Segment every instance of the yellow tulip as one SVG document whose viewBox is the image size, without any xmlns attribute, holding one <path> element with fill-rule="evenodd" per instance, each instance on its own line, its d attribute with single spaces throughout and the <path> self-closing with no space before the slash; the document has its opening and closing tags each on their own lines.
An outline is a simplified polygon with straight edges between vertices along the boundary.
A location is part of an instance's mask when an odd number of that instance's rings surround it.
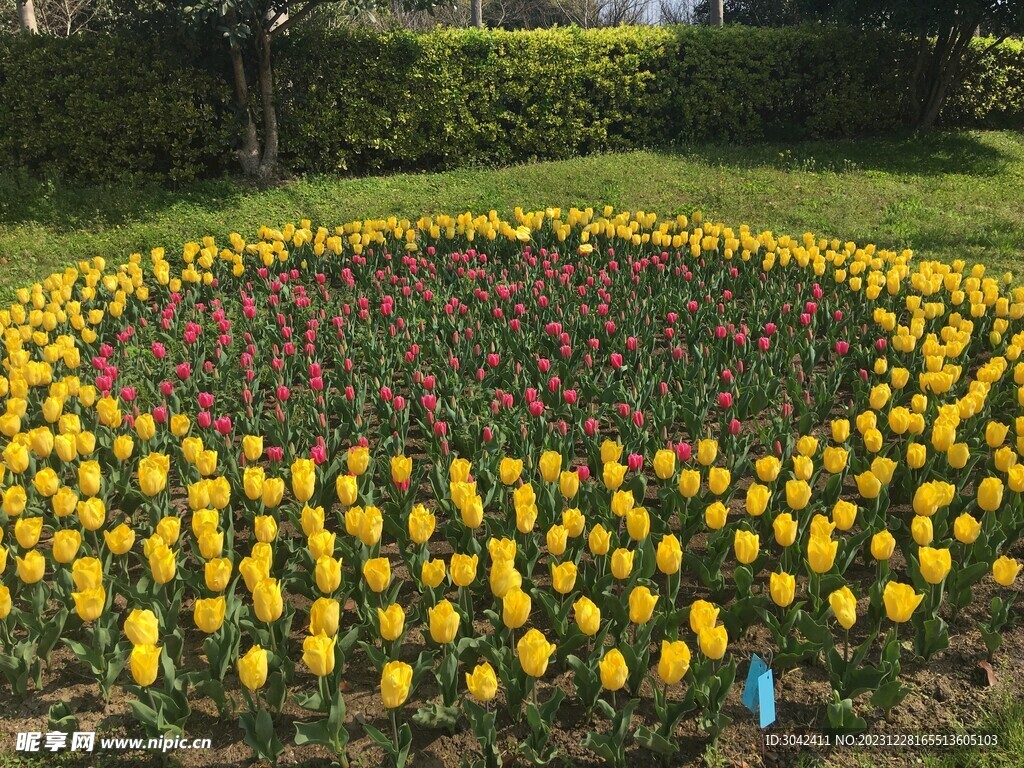
<svg viewBox="0 0 1024 768">
<path fill-rule="evenodd" d="M 896 543 L 895 539 L 888 530 L 882 530 L 872 536 L 870 548 L 872 556 L 879 561 L 885 561 L 889 559 L 895 550 Z"/>
<path fill-rule="evenodd" d="M 304 535 L 308 538 L 324 530 L 325 520 L 325 513 L 323 507 L 314 507 L 304 506 L 301 515 L 301 525 Z"/>
<path fill-rule="evenodd" d="M 1002 502 L 1003 492 L 1004 488 L 1003 483 L 999 478 L 990 477 L 982 480 L 978 487 L 977 494 L 977 499 L 979 507 L 985 511 L 994 511 L 998 509 Z"/>
<path fill-rule="evenodd" d="M 955 519 L 954 524 L 954 535 L 957 540 L 965 544 L 971 544 L 975 542 L 979 536 L 981 531 L 981 523 L 968 513 L 964 512 Z"/>
<path fill-rule="evenodd" d="M 242 438 L 242 446 L 245 457 L 248 462 L 255 462 L 259 460 L 263 454 L 264 446 L 263 436 L 247 435 Z"/>
<path fill-rule="evenodd" d="M 738 561 L 743 564 L 748 565 L 754 562 L 757 558 L 759 551 L 759 536 L 747 530 L 740 529 L 735 531 L 734 540 L 734 552 Z"/>
<path fill-rule="evenodd" d="M 999 557 L 993 564 L 992 572 L 994 580 L 999 584 L 1007 587 L 1012 585 L 1021 569 L 1021 564 L 1016 560 L 1008 557 L 1004 555 Z"/>
<path fill-rule="evenodd" d="M 709 529 L 714 530 L 721 530 L 726 524 L 728 512 L 728 508 L 720 501 L 716 501 L 706 507 L 705 512 L 705 522 Z"/>
<path fill-rule="evenodd" d="M 509 590 L 520 587 L 522 583 L 522 577 L 516 569 L 513 561 L 503 559 L 493 563 L 490 570 L 489 579 L 489 584 L 492 594 L 501 600 Z"/>
<path fill-rule="evenodd" d="M 227 588 L 232 572 L 232 562 L 226 558 L 216 558 L 211 560 L 204 565 L 204 579 L 208 589 L 215 592 L 222 592 Z"/>
<path fill-rule="evenodd" d="M 329 596 L 335 592 L 340 586 L 342 579 L 342 563 L 340 559 L 336 559 L 332 557 L 324 555 L 316 561 L 314 569 L 314 576 L 317 587 L 321 593 Z"/>
<path fill-rule="evenodd" d="M 664 683 L 671 686 L 680 682 L 689 670 L 691 659 L 691 651 L 684 641 L 671 641 L 662 639 L 661 652 L 658 665 L 658 675 Z"/>
<path fill-rule="evenodd" d="M 307 547 L 314 561 L 323 556 L 333 556 L 336 542 L 336 535 L 332 532 L 323 529 L 308 537 L 307 542 Z"/>
<path fill-rule="evenodd" d="M 914 541 L 920 546 L 927 546 L 933 541 L 933 526 L 930 518 L 921 516 L 915 516 L 911 523 L 911 531 Z"/>
<path fill-rule="evenodd" d="M 567 548 L 568 530 L 562 525 L 555 524 L 546 532 L 546 544 L 549 553 L 556 557 L 561 557 Z"/>
<path fill-rule="evenodd" d="M 634 541 L 640 542 L 647 538 L 650 532 L 650 518 L 647 510 L 643 507 L 634 507 L 625 514 L 626 522 L 627 532 Z"/>
<path fill-rule="evenodd" d="M 502 619 L 506 627 L 514 630 L 523 626 L 529 618 L 532 605 L 531 597 L 518 586 L 509 590 L 502 599 Z"/>
<path fill-rule="evenodd" d="M 668 534 L 662 538 L 658 545 L 656 552 L 656 562 L 659 570 L 664 574 L 669 575 L 677 573 L 680 569 L 683 556 L 682 548 L 678 539 L 674 534 Z"/>
<path fill-rule="evenodd" d="M 692 498 L 696 496 L 700 489 L 701 481 L 701 476 L 698 470 L 681 470 L 678 484 L 678 489 L 681 495 L 686 498 Z"/>
<path fill-rule="evenodd" d="M 716 440 L 712 439 L 703 439 L 698 441 L 697 459 L 700 464 L 704 466 L 709 466 L 714 462 L 717 457 L 718 451 L 718 444 Z"/>
<path fill-rule="evenodd" d="M 703 627 L 698 634 L 699 645 L 702 652 L 708 659 L 715 660 L 720 660 L 724 655 L 726 651 L 728 643 L 728 633 L 724 626 Z"/>
<path fill-rule="evenodd" d="M 614 491 L 620 488 L 623 482 L 627 467 L 616 462 L 609 462 L 604 465 L 602 472 L 602 479 L 605 486 L 608 490 Z"/>
<path fill-rule="evenodd" d="M 262 485 L 262 502 L 265 507 L 273 509 L 280 505 L 285 491 L 285 482 L 283 478 L 264 478 Z"/>
<path fill-rule="evenodd" d="M 618 490 L 613 494 L 611 502 L 611 511 L 618 517 L 624 517 L 635 505 L 634 497 L 632 491 L 628 491 Z"/>
<path fill-rule="evenodd" d="M 917 594 L 911 585 L 891 581 L 886 584 L 883 594 L 883 600 L 888 618 L 895 623 L 906 623 L 923 599 L 923 594 Z"/>
<path fill-rule="evenodd" d="M 694 602 L 691 606 L 689 614 L 689 621 L 691 629 L 695 634 L 699 634 L 702 629 L 714 626 L 717 621 L 719 613 L 719 608 L 707 601 L 701 599 Z"/>
<path fill-rule="evenodd" d="M 140 488 L 145 495 L 152 497 L 163 491 L 166 487 L 170 464 L 170 459 L 168 455 L 157 453 L 149 453 L 139 462 L 138 471 Z"/>
<path fill-rule="evenodd" d="M 295 459 L 291 467 L 291 481 L 293 494 L 299 503 L 304 503 L 310 499 L 315 491 L 316 479 L 316 466 L 313 459 Z"/>
<path fill-rule="evenodd" d="M 24 488 L 19 485 L 13 485 L 3 491 L 3 502 L 2 507 L 4 512 L 10 517 L 15 517 L 21 514 L 27 506 L 27 495 Z"/>
<path fill-rule="evenodd" d="M 619 580 L 624 580 L 628 578 L 632 572 L 635 552 L 624 548 L 618 548 L 612 553 L 611 564 L 611 570 L 615 578 Z"/>
<path fill-rule="evenodd" d="M 358 477 L 363 475 L 368 470 L 370 458 L 369 448 L 362 446 L 354 446 L 349 450 L 346 461 L 349 472 Z"/>
<path fill-rule="evenodd" d="M 645 586 L 636 586 L 631 592 L 628 600 L 630 621 L 636 624 L 644 624 L 650 620 L 659 597 L 652 594 L 649 588 Z"/>
<path fill-rule="evenodd" d="M 130 668 L 132 676 L 136 683 L 143 687 L 148 687 L 156 680 L 162 648 L 158 645 L 134 645 L 130 655 Z"/>
<path fill-rule="evenodd" d="M 574 471 L 562 471 L 559 476 L 559 489 L 562 496 L 566 499 L 572 500 L 577 494 L 579 490 L 580 482 L 579 474 Z"/>
<path fill-rule="evenodd" d="M 152 576 L 155 582 L 159 584 L 164 584 L 168 583 L 175 578 L 177 565 L 175 553 L 164 545 L 153 552 L 148 558 Z"/>
<path fill-rule="evenodd" d="M 243 475 L 243 486 L 245 494 L 249 499 L 254 501 L 261 498 L 263 493 L 263 487 L 265 480 L 265 473 L 263 468 L 259 466 L 252 466 L 245 469 Z"/>
<path fill-rule="evenodd" d="M 731 482 L 731 473 L 726 469 L 719 467 L 712 467 L 709 471 L 708 481 L 709 489 L 714 495 L 719 496 L 725 493 L 728 489 Z"/>
<path fill-rule="evenodd" d="M 536 505 L 531 503 L 518 506 L 515 509 L 516 523 L 517 530 L 521 533 L 528 534 L 532 532 L 535 525 L 538 514 L 538 509 Z"/>
<path fill-rule="evenodd" d="M 793 575 L 783 572 L 778 572 L 770 574 L 769 590 L 771 598 L 775 604 L 783 608 L 789 606 L 793 601 L 795 593 L 795 587 L 796 583 Z"/>
<path fill-rule="evenodd" d="M 444 581 L 446 574 L 446 563 L 441 559 L 434 559 L 424 561 L 421 567 L 421 579 L 424 584 L 431 588 L 436 588 Z"/>
<path fill-rule="evenodd" d="M 805 508 L 809 502 L 811 495 L 811 488 L 804 480 L 788 480 L 785 487 L 787 503 L 790 508 L 794 510 L 801 510 Z"/>
<path fill-rule="evenodd" d="M 598 666 L 602 685 L 604 689 L 611 691 L 618 691 L 624 687 L 629 675 L 629 670 L 624 656 L 618 649 L 613 648 L 606 651 Z"/>
<path fill-rule="evenodd" d="M 361 542 L 368 547 L 373 547 L 379 542 L 383 531 L 383 516 L 381 510 L 375 506 L 367 506 L 358 517 L 358 529 L 357 534 Z"/>
<path fill-rule="evenodd" d="M 208 634 L 212 634 L 218 631 L 223 624 L 226 612 L 226 601 L 223 595 L 213 598 L 197 599 L 194 605 L 193 612 L 194 622 L 200 630 Z"/>
<path fill-rule="evenodd" d="M 562 595 L 569 594 L 574 588 L 578 571 L 577 566 L 571 561 L 567 561 L 557 565 L 551 563 L 552 585 L 555 591 Z"/>
<path fill-rule="evenodd" d="M 759 479 L 765 483 L 775 482 L 781 470 L 781 463 L 775 456 L 765 456 L 755 462 L 755 469 Z"/>
<path fill-rule="evenodd" d="M 15 537 L 20 547 L 24 549 L 30 549 L 36 546 L 40 537 L 43 525 L 43 517 L 33 517 L 31 518 L 19 517 L 15 524 Z"/>
<path fill-rule="evenodd" d="M 827 573 L 833 566 L 838 547 L 838 541 L 834 541 L 827 537 L 813 535 L 809 538 L 807 557 L 813 571 L 819 574 Z"/>
<path fill-rule="evenodd" d="M 338 600 L 325 597 L 321 597 L 314 601 L 310 608 L 310 635 L 324 634 L 330 636 L 334 636 L 338 633 L 340 625 L 340 604 Z"/>
<path fill-rule="evenodd" d="M 662 481 L 671 479 L 675 472 L 676 455 L 673 450 L 663 449 L 656 452 L 653 462 L 654 470 L 657 477 Z"/>
<path fill-rule="evenodd" d="M 613 441 L 605 439 L 602 443 L 600 451 L 602 465 L 612 462 L 618 462 L 621 457 L 623 450 L 623 446 Z"/>
<path fill-rule="evenodd" d="M 843 628 L 849 630 L 856 623 L 856 616 L 857 602 L 856 598 L 849 588 L 845 586 L 832 592 L 829 597 L 829 603 L 837 620 Z"/>
<path fill-rule="evenodd" d="M 878 497 L 881 489 L 881 482 L 872 472 L 868 471 L 855 476 L 855 480 L 860 494 L 863 498 L 870 499 L 874 499 Z"/>
<path fill-rule="evenodd" d="M 449 570 L 452 581 L 457 587 L 467 587 L 471 585 L 476 578 L 479 559 L 477 555 L 468 555 L 456 553 L 452 555 Z"/>
<path fill-rule="evenodd" d="M 457 635 L 461 618 L 452 605 L 448 600 L 441 600 L 438 604 L 428 610 L 430 634 L 435 643 L 444 644 L 452 642 Z"/>
<path fill-rule="evenodd" d="M 309 635 L 303 640 L 303 661 L 312 673 L 318 677 L 323 677 L 331 674 L 335 667 L 335 638 L 325 634 Z"/>
<path fill-rule="evenodd" d="M 745 508 L 748 514 L 757 517 L 762 515 L 766 510 L 771 498 L 771 491 L 769 487 L 755 482 L 748 487 L 745 502 Z"/>
<path fill-rule="evenodd" d="M 256 691 L 265 685 L 268 674 L 268 652 L 257 645 L 252 647 L 238 662 L 238 671 L 241 682 L 249 691 Z"/>
<path fill-rule="evenodd" d="M 523 469 L 523 461 L 506 457 L 501 460 L 499 467 L 499 473 L 502 483 L 509 487 L 519 480 Z"/>
<path fill-rule="evenodd" d="M 483 499 L 477 495 L 474 495 L 467 499 L 465 503 L 460 509 L 461 519 L 466 526 L 472 529 L 477 529 L 482 525 L 483 519 Z"/>
<path fill-rule="evenodd" d="M 43 555 L 36 550 L 32 549 L 25 553 L 24 557 L 16 556 L 18 578 L 25 584 L 33 584 L 38 582 L 44 577 L 46 564 Z"/>
<path fill-rule="evenodd" d="M 491 701 L 496 695 L 498 687 L 498 681 L 495 672 L 489 663 L 483 662 L 473 669 L 472 673 L 465 673 L 466 684 L 470 693 L 478 700 L 485 703 Z"/>
<path fill-rule="evenodd" d="M 399 455 L 391 458 L 391 468 L 392 480 L 397 486 L 408 482 L 411 476 L 412 468 L 412 459 L 404 455 Z"/>
<path fill-rule="evenodd" d="M 938 584 L 942 582 L 951 569 L 951 554 L 949 549 L 937 549 L 926 546 L 920 548 L 918 554 L 921 574 L 929 584 Z"/>
<path fill-rule="evenodd" d="M 408 519 L 408 528 L 410 537 L 415 544 L 420 545 L 426 544 L 434 532 L 436 522 L 434 514 L 428 511 L 424 505 L 420 504 L 416 504 L 413 508 Z"/>
<path fill-rule="evenodd" d="M 573 604 L 574 614 L 574 619 L 581 632 L 588 636 L 592 636 L 596 634 L 600 628 L 601 614 L 599 607 L 592 601 L 588 598 L 582 597 Z"/>
<path fill-rule="evenodd" d="M 468 482 L 472 466 L 470 461 L 464 458 L 456 458 L 451 463 L 449 467 L 449 478 L 450 482 Z"/>
<path fill-rule="evenodd" d="M 160 628 L 156 617 L 151 610 L 133 609 L 124 624 L 124 632 L 126 636 L 133 645 L 156 645 L 160 636 Z"/>
<path fill-rule="evenodd" d="M 33 478 L 33 485 L 38 494 L 46 498 L 50 498 L 56 493 L 60 486 L 60 481 L 55 471 L 51 468 L 47 467 L 37 472 Z M 90 462 L 92 465 L 96 462 Z"/>
<path fill-rule="evenodd" d="M 275 579 L 271 578 L 265 578 L 257 584 L 253 594 L 254 608 L 257 619 L 265 623 L 270 623 L 279 619 L 283 612 L 283 600 L 280 583 Z"/>
<path fill-rule="evenodd" d="M 547 669 L 549 660 L 555 649 L 555 645 L 549 643 L 541 632 L 536 629 L 531 629 L 517 642 L 517 648 L 520 664 L 527 675 L 537 678 L 542 677 Z"/>
<path fill-rule="evenodd" d="M 173 545 L 179 540 L 181 521 L 179 517 L 169 516 L 161 519 L 156 526 L 156 535 L 161 538 L 168 548 Z"/>
<path fill-rule="evenodd" d="M 604 528 L 601 524 L 597 524 L 591 531 L 588 537 L 588 545 L 590 550 L 593 555 L 598 556 L 606 555 L 610 549 L 611 537 L 611 533 Z"/>
<path fill-rule="evenodd" d="M 842 531 L 849 531 L 855 523 L 858 510 L 857 506 L 851 502 L 840 499 L 835 504 L 832 511 L 832 519 L 838 529 Z"/>
<path fill-rule="evenodd" d="M 58 562 L 64 564 L 71 563 L 76 557 L 82 542 L 82 536 L 79 531 L 71 529 L 66 529 L 55 532 L 53 540 L 53 549 L 54 559 Z"/>
<path fill-rule="evenodd" d="M 351 506 L 355 504 L 358 498 L 358 487 L 357 478 L 353 475 L 339 475 L 336 481 L 336 493 L 339 500 L 344 506 Z"/>
<path fill-rule="evenodd" d="M 823 455 L 823 464 L 826 470 L 832 474 L 837 474 L 841 472 L 846 468 L 848 459 L 848 452 L 844 449 L 840 447 L 829 446 L 825 448 Z"/>
<path fill-rule="evenodd" d="M 540 457 L 538 464 L 541 475 L 544 481 L 550 483 L 555 482 L 559 477 L 563 460 L 561 454 L 555 451 L 545 451 Z"/>
<path fill-rule="evenodd" d="M 394 709 L 402 706 L 408 698 L 412 682 L 413 672 L 412 667 L 404 662 L 398 661 L 390 661 L 383 667 L 381 681 L 381 694 L 383 706 L 388 709 Z"/>
<path fill-rule="evenodd" d="M 106 590 L 101 586 L 94 588 L 72 593 L 72 597 L 75 605 L 76 613 L 83 622 L 88 622 L 96 620 L 102 615 L 106 599 Z"/>
<path fill-rule="evenodd" d="M 392 604 L 385 610 L 378 608 L 379 628 L 382 639 L 390 642 L 398 639 L 404 633 L 405 617 L 404 611 L 399 604 Z"/>
</svg>

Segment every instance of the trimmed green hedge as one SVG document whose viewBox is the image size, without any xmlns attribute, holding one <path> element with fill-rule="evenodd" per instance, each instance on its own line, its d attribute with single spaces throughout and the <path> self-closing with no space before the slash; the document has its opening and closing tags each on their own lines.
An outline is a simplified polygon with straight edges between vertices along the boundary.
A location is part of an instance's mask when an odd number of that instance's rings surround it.
<svg viewBox="0 0 1024 768">
<path fill-rule="evenodd" d="M 22 168 L 40 176 L 56 176 L 85 181 L 102 181 L 132 176 L 176 182 L 220 174 L 232 166 L 231 148 L 235 133 L 229 83 L 216 73 L 187 65 L 185 52 L 161 49 L 154 41 L 135 41 L 95 35 L 64 39 L 22 35 L 0 37 L 0 167 Z"/>
<path fill-rule="evenodd" d="M 836 138 L 893 131 L 905 124 L 907 81 L 915 51 L 904 39 L 880 33 L 811 26 L 791 28 L 624 27 L 586 31 L 572 28 L 519 32 L 438 29 L 427 34 L 308 30 L 290 35 L 275 47 L 282 162 L 293 171 L 354 172 L 450 167 L 478 163 L 503 164 L 641 146 L 660 146 L 691 142 L 749 142 L 766 139 Z M 233 116 L 228 75 L 213 64 L 191 66 L 153 42 L 141 45 L 102 36 L 60 40 L 0 37 L 0 164 L 95 181 L 133 173 L 179 181 L 232 169 Z M 1024 127 L 1024 54 L 1019 43 L 1007 42 L 994 52 L 950 100 L 942 120 L 956 127 Z"/>
</svg>

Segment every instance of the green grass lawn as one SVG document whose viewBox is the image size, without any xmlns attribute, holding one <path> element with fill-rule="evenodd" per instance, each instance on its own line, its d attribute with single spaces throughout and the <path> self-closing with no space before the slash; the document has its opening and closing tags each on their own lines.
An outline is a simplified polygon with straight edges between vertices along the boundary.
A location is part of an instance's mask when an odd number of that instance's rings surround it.
<svg viewBox="0 0 1024 768">
<path fill-rule="evenodd" d="M 0 182 L 0 299 L 10 299 L 16 288 L 85 257 L 100 255 L 119 261 L 131 253 L 159 246 L 174 249 L 207 233 L 223 237 L 234 229 L 250 237 L 261 223 L 276 225 L 306 217 L 330 226 L 356 218 L 394 214 L 414 218 L 426 213 L 497 210 L 509 215 L 513 208 L 605 204 L 666 214 L 696 210 L 732 224 L 796 234 L 806 231 L 888 247 L 909 247 L 925 258 L 978 260 L 998 270 L 1024 265 L 1024 134 L 1009 132 L 973 132 L 844 142 L 758 145 L 749 147 L 709 146 L 603 155 L 500 169 L 475 168 L 442 173 L 407 174 L 367 178 L 308 177 L 267 190 L 256 190 L 230 179 L 208 181 L 175 191 L 151 185 L 121 185 L 81 190 L 14 177 Z"/>
</svg>

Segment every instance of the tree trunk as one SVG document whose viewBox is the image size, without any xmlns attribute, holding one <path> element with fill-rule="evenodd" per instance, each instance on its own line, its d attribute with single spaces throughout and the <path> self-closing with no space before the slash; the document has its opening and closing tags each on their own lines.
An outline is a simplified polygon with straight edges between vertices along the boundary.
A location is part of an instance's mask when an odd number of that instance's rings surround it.
<svg viewBox="0 0 1024 768">
<path fill-rule="evenodd" d="M 236 153 L 244 174 L 248 177 L 253 178 L 258 174 L 260 162 L 260 144 L 249 100 L 249 93 L 242 52 L 233 39 L 230 43 L 230 55 L 232 66 L 236 104 L 240 113 L 244 115 L 244 133 L 241 146 Z"/>
<path fill-rule="evenodd" d="M 20 27 L 22 31 L 26 31 L 32 34 L 38 34 L 38 27 L 33 0 L 17 0 L 19 16 Z"/>
<path fill-rule="evenodd" d="M 268 180 L 275 175 L 277 168 L 279 137 L 274 97 L 273 74 L 271 60 L 271 36 L 261 25 L 259 34 L 260 38 L 259 84 L 263 116 L 263 154 L 260 162 L 258 175 L 261 180 Z"/>
<path fill-rule="evenodd" d="M 918 128 L 925 131 L 933 128 L 940 114 L 950 88 L 958 78 L 972 41 L 976 24 L 966 21 L 948 31 L 944 31 L 938 37 L 925 84 L 924 95 L 919 104 L 918 121 Z"/>
<path fill-rule="evenodd" d="M 471 22 L 473 27 L 482 28 L 483 26 L 482 0 L 471 0 Z"/>
<path fill-rule="evenodd" d="M 710 26 L 723 26 L 724 22 L 724 0 L 710 0 L 709 4 L 710 18 Z"/>
</svg>

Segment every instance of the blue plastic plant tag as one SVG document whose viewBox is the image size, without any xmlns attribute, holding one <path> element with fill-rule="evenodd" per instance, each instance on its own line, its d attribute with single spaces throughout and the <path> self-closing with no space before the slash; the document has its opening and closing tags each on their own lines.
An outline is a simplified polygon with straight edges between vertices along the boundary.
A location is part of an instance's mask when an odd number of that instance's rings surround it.
<svg viewBox="0 0 1024 768">
<path fill-rule="evenodd" d="M 765 673 L 760 676 L 757 682 L 759 720 L 761 729 L 765 728 L 775 722 L 776 718 L 776 704 L 774 690 L 774 682 L 772 670 L 768 669 Z"/>
<path fill-rule="evenodd" d="M 753 713 L 757 714 L 759 706 L 759 697 L 758 690 L 760 678 L 768 671 L 767 665 L 757 654 L 753 654 L 751 659 L 750 666 L 746 680 L 742 697 L 742 702 L 744 706 Z"/>
</svg>

